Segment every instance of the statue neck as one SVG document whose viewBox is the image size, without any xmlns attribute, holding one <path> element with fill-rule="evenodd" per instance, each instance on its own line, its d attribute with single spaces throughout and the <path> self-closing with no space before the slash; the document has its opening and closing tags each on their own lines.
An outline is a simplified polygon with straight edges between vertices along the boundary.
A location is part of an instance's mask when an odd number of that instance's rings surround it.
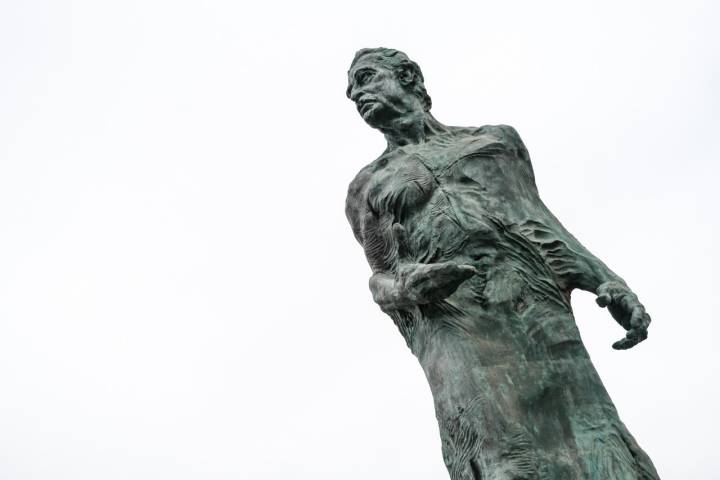
<svg viewBox="0 0 720 480">
<path fill-rule="evenodd" d="M 426 142 L 432 137 L 441 133 L 446 133 L 450 130 L 444 125 L 434 118 L 430 112 L 421 111 L 417 113 L 395 119 L 387 129 L 381 129 L 385 135 L 387 143 L 387 151 L 393 150 L 398 147 L 410 144 L 418 144 Z"/>
</svg>

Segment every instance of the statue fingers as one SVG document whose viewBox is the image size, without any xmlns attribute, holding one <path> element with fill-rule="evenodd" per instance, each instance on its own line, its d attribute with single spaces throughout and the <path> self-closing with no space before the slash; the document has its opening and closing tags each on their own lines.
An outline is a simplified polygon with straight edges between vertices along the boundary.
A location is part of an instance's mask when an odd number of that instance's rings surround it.
<svg viewBox="0 0 720 480">
<path fill-rule="evenodd" d="M 599 306 L 603 308 L 609 306 L 613 300 L 613 296 L 610 287 L 613 285 L 607 281 L 599 286 L 596 292 L 597 295 L 596 302 Z"/>
<path fill-rule="evenodd" d="M 596 299 L 596 302 L 599 306 L 604 308 L 610 304 L 612 300 L 612 297 L 607 293 L 600 293 Z"/>
<path fill-rule="evenodd" d="M 633 347 L 642 340 L 636 338 L 633 334 L 633 336 L 629 335 L 630 333 L 629 331 L 627 336 L 614 343 L 612 347 L 617 350 L 625 350 Z"/>
<path fill-rule="evenodd" d="M 646 332 L 652 320 L 651 319 L 650 315 L 645 312 L 643 315 L 643 319 L 641 324 L 641 328 L 643 328 Z"/>
<path fill-rule="evenodd" d="M 409 250 L 408 243 L 407 232 L 403 225 L 399 223 L 395 223 L 392 227 L 392 231 L 396 246 L 398 261 L 403 261 L 408 259 L 409 255 Z"/>
<path fill-rule="evenodd" d="M 425 264 L 421 274 L 412 276 L 409 283 L 411 289 L 417 292 L 420 297 L 433 301 L 441 300 L 449 296 L 465 281 L 477 273 L 477 271 L 472 265 L 461 265 L 450 262 L 444 262 L 433 264 Z"/>
<path fill-rule="evenodd" d="M 477 269 L 474 266 L 465 264 L 463 265 L 458 265 L 458 273 L 459 271 L 461 277 L 465 278 L 469 278 L 479 273 Z"/>
<path fill-rule="evenodd" d="M 612 348 L 618 350 L 625 350 L 631 348 L 637 344 L 637 342 L 632 339 L 625 337 L 620 340 L 613 343 Z"/>
<path fill-rule="evenodd" d="M 451 262 L 445 262 L 434 265 L 431 271 L 433 276 L 440 282 L 448 282 L 463 281 L 478 273 L 475 267 L 471 265 L 461 265 Z"/>
<path fill-rule="evenodd" d="M 632 310 L 629 324 L 633 328 L 641 328 L 646 314 L 644 308 L 641 304 L 637 304 Z"/>
<path fill-rule="evenodd" d="M 633 347 L 646 339 L 648 335 L 647 328 L 638 327 L 638 328 L 629 329 L 624 338 L 614 343 L 612 347 L 615 349 L 620 350 L 628 349 Z"/>
</svg>

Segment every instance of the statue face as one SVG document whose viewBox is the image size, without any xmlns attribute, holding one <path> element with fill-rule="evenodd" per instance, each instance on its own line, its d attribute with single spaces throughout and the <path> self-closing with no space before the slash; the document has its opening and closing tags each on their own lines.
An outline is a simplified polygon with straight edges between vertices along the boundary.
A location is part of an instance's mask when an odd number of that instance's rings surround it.
<svg viewBox="0 0 720 480">
<path fill-rule="evenodd" d="M 401 71 L 399 74 L 375 62 L 370 58 L 361 58 L 352 68 L 349 74 L 349 84 L 348 91 L 350 99 L 355 102 L 358 111 L 363 119 L 373 128 L 390 128 L 394 120 L 413 114 L 422 113 L 424 109 L 420 100 L 405 87 L 412 81 L 412 75 L 404 79 Z"/>
</svg>

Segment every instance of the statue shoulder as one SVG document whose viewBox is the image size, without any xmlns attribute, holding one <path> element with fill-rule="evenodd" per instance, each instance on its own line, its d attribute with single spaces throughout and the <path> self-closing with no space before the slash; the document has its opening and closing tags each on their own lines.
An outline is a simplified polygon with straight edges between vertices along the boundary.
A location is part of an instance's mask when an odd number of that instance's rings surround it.
<svg viewBox="0 0 720 480">
<path fill-rule="evenodd" d="M 379 172 L 385 169 L 389 162 L 391 156 L 387 151 L 362 168 L 356 175 L 350 183 L 348 189 L 348 199 L 361 196 L 366 189 L 371 179 Z"/>
<path fill-rule="evenodd" d="M 497 125 L 487 125 L 477 128 L 472 132 L 472 136 L 481 139 L 488 141 L 488 137 L 493 141 L 501 143 L 507 151 L 511 153 L 507 158 L 515 159 L 519 162 L 514 162 L 518 168 L 518 172 L 529 179 L 532 186 L 536 190 L 534 173 L 532 163 L 527 149 L 516 129 L 510 125 L 501 124 Z"/>
<path fill-rule="evenodd" d="M 376 167 L 377 160 L 367 165 L 360 170 L 349 184 L 346 200 L 345 209 L 345 213 L 357 240 L 362 244 L 362 229 L 361 220 L 363 215 L 367 214 L 367 189 Z"/>
<path fill-rule="evenodd" d="M 362 195 L 372 177 L 376 161 L 374 161 L 362 168 L 355 176 L 349 184 L 347 197 L 348 201 L 351 199 Z"/>
<path fill-rule="evenodd" d="M 519 150 L 526 150 L 521 138 L 516 129 L 509 125 L 500 124 L 496 125 L 485 125 L 478 127 L 449 127 L 451 135 L 462 138 L 474 138 L 474 139 L 500 143 Z"/>
<path fill-rule="evenodd" d="M 494 138 L 498 141 L 516 152 L 517 156 L 527 164 L 531 164 L 530 157 L 527 149 L 519 134 L 515 128 L 509 125 L 501 124 L 497 125 L 486 125 L 475 129 L 472 134 L 473 136 L 482 137 L 490 136 Z"/>
<path fill-rule="evenodd" d="M 489 135 L 495 137 L 504 143 L 515 145 L 522 145 L 523 143 L 520 136 L 515 128 L 509 125 L 501 124 L 496 125 L 486 125 L 472 129 L 471 135 L 476 136 L 485 136 Z"/>
</svg>

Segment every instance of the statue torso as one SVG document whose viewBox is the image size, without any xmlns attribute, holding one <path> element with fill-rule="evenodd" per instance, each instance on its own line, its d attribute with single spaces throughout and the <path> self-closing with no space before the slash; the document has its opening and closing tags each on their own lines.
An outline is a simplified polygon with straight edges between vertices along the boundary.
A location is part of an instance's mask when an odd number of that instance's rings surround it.
<svg viewBox="0 0 720 480">
<path fill-rule="evenodd" d="M 488 126 L 435 137 L 427 143 L 402 147 L 385 154 L 365 168 L 366 179 L 359 204 L 367 210 L 361 215 L 360 230 L 367 257 L 374 271 L 391 272 L 396 268 L 395 245 L 392 234 L 392 224 L 401 223 L 408 233 L 412 261 L 420 263 L 452 262 L 474 265 L 480 274 L 467 281 L 448 299 L 414 314 L 413 325 L 422 325 L 428 318 L 431 329 L 422 334 L 404 335 L 415 339 L 413 349 L 420 357 L 436 355 L 423 347 L 444 349 L 447 343 L 438 339 L 437 324 L 449 327 L 446 332 L 463 332 L 461 336 L 475 345 L 479 340 L 486 343 L 482 349 L 471 348 L 473 361 L 485 365 L 506 361 L 519 355 L 532 355 L 535 332 L 552 331 L 553 338 L 541 341 L 544 346 L 559 343 L 579 344 L 579 337 L 570 313 L 570 308 L 545 261 L 532 242 L 523 236 L 517 226 L 537 217 L 539 201 L 531 167 L 523 146 L 503 127 Z M 454 340 L 447 339 L 456 346 L 459 339 L 452 333 Z"/>
<path fill-rule="evenodd" d="M 416 261 L 425 263 L 452 260 L 461 261 L 488 255 L 496 245 L 500 225 L 513 223 L 527 216 L 527 206 L 537 198 L 529 160 L 523 157 L 521 148 L 503 128 L 487 126 L 476 129 L 464 129 L 450 134 L 437 136 L 427 143 L 402 147 L 385 154 L 367 167 L 370 171 L 362 203 L 368 210 L 363 228 L 363 237 L 372 244 L 377 243 L 377 248 L 370 248 L 369 259 L 377 270 L 392 270 L 392 255 L 391 228 L 394 223 L 402 223 L 410 235 L 410 242 Z"/>
</svg>

